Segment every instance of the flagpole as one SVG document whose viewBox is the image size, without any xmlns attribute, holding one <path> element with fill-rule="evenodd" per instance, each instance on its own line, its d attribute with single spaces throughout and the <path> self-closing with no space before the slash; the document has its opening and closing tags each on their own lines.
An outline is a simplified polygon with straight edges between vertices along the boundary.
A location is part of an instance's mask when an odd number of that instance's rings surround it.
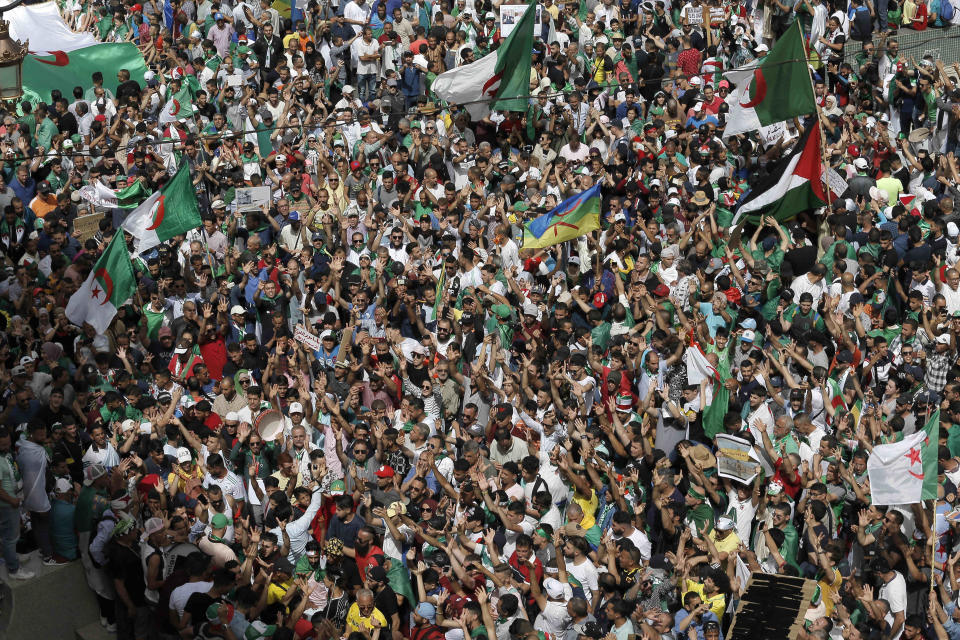
<svg viewBox="0 0 960 640">
<path fill-rule="evenodd" d="M 820 138 L 820 150 L 821 160 L 823 167 L 823 178 L 825 183 L 828 214 L 832 207 L 832 194 L 828 177 L 828 173 L 829 167 L 826 156 L 826 139 L 822 124 L 823 115 L 821 108 L 816 99 L 815 86 L 810 69 L 810 55 L 804 35 L 799 20 L 795 20 L 796 28 L 801 30 L 801 42 L 804 53 L 804 64 L 806 64 L 811 87 L 813 93 Z M 825 224 L 827 216 L 823 216 L 823 222 L 820 224 Z M 818 246 L 818 260 L 820 249 Z"/>
<path fill-rule="evenodd" d="M 935 562 L 937 542 L 936 527 L 936 515 L 937 499 L 936 495 L 932 500 L 930 528 L 931 533 L 930 546 L 931 547 L 930 554 L 930 592 L 933 593 L 935 589 Z M 928 401 L 926 409 L 925 425 L 930 420 L 930 404 Z M 939 437 L 939 421 L 935 432 L 937 440 Z"/>
</svg>

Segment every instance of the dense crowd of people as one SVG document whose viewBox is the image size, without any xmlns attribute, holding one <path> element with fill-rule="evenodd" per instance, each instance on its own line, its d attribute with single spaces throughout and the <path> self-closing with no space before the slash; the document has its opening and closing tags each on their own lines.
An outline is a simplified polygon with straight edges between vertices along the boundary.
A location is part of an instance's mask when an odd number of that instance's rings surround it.
<svg viewBox="0 0 960 640">
<path fill-rule="evenodd" d="M 33 580 L 38 566 L 80 561 L 104 626 L 123 640 L 303 638 L 362 640 L 717 640 L 725 637 L 751 573 L 782 574 L 816 581 L 798 639 L 960 639 L 960 494 L 960 274 L 958 270 L 960 66 L 898 48 L 898 30 L 949 27 L 959 14 L 947 0 L 704 2 L 543 2 L 538 13 L 527 109 L 473 117 L 468 105 L 446 104 L 430 91 L 436 76 L 482 58 L 503 43 L 500 7 L 487 1 L 128 2 L 62 4 L 64 21 L 104 42 L 134 42 L 150 67 L 142 83 L 125 69 L 105 69 L 42 100 L 3 104 L 0 246 L 5 272 L 0 287 L 0 539 L 6 580 Z M 130 210 L 96 208 L 80 196 L 83 186 L 159 188 L 188 165 L 203 225 L 131 259 L 138 286 L 105 333 L 71 323 L 64 310 Z M 806 38 L 818 112 L 764 130 L 724 137 L 731 86 L 721 72 L 763 58 L 796 19 Z M 827 163 L 846 183 L 825 207 L 785 219 L 764 215 L 733 226 L 737 202 L 819 120 Z M 940 415 L 936 504 L 873 505 L 867 467 L 874 448 L 911 435 Z M 600 230 L 546 248 L 523 247 L 524 224 L 600 182 Z M 192 114 L 165 122 L 160 110 L 185 87 L 191 87 Z M 738 467 L 717 446 L 729 435 L 749 452 Z M 103 213 L 91 234 L 77 219 Z M 704 361 L 717 377 L 693 370 Z"/>
</svg>

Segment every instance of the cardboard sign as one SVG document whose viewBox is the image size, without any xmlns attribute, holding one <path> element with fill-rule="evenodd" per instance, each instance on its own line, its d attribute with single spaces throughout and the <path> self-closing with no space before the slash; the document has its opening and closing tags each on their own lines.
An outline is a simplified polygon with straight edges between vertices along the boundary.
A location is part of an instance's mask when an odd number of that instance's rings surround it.
<svg viewBox="0 0 960 640">
<path fill-rule="evenodd" d="M 315 351 L 319 350 L 321 345 L 319 337 L 312 334 L 302 325 L 297 325 L 294 335 L 294 339 L 309 348 L 310 350 Z"/>
<path fill-rule="evenodd" d="M 500 5 L 500 25 L 501 35 L 504 39 L 512 32 L 515 26 L 520 20 L 527 7 L 526 3 L 519 5 Z M 542 38 L 542 16 L 543 6 L 538 4 L 536 8 L 534 31 L 534 38 Z"/>
<path fill-rule="evenodd" d="M 95 213 L 75 218 L 73 224 L 74 230 L 80 234 L 77 240 L 81 245 L 87 240 L 95 236 L 99 229 L 99 222 L 104 218 L 104 213 Z"/>
<path fill-rule="evenodd" d="M 248 187 L 236 189 L 235 196 L 235 202 L 238 211 L 242 212 L 251 211 L 260 211 L 264 205 L 269 205 L 271 190 L 269 186 L 261 186 L 259 187 Z"/>
<path fill-rule="evenodd" d="M 829 185 L 832 194 L 834 199 L 840 198 L 842 194 L 846 192 L 848 188 L 848 184 L 842 176 L 837 171 L 830 167 L 821 178 L 822 182 Z"/>
</svg>

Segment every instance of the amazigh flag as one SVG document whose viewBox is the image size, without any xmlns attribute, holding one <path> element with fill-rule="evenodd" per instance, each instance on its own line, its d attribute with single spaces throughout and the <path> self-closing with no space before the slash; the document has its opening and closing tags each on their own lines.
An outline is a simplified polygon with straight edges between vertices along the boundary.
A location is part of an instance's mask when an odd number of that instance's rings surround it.
<svg viewBox="0 0 960 640">
<path fill-rule="evenodd" d="M 779 222 L 787 221 L 803 211 L 824 206 L 828 203 L 822 178 L 823 171 L 819 122 L 814 122 L 806 130 L 789 154 L 770 167 L 767 176 L 758 181 L 740 200 L 731 227 L 745 220 L 758 224 L 762 216 L 772 216 Z"/>
<path fill-rule="evenodd" d="M 110 208 L 135 209 L 150 193 L 142 180 L 136 180 L 133 184 L 118 190 L 113 190 L 99 182 L 81 187 L 78 191 L 80 197 L 93 205 Z"/>
<path fill-rule="evenodd" d="M 185 82 L 180 91 L 173 95 L 164 106 L 161 111 L 159 117 L 160 124 L 166 124 L 184 118 L 192 117 L 194 111 L 191 97 L 188 86 Z"/>
<path fill-rule="evenodd" d="M 116 91 L 118 84 L 116 75 L 118 70 L 125 69 L 130 72 L 131 79 L 144 86 L 144 76 L 147 68 L 140 50 L 132 43 L 105 43 L 86 47 L 67 52 L 61 51 L 52 51 L 48 55 L 30 54 L 23 59 L 23 84 L 40 95 L 46 101 L 50 101 L 52 89 L 59 89 L 64 96 L 71 95 L 73 88 L 77 86 L 89 86 L 93 72 L 101 71 L 103 75 L 103 86 L 112 92 Z"/>
<path fill-rule="evenodd" d="M 185 163 L 179 169 L 174 177 L 157 192 L 152 195 L 126 217 L 122 224 L 122 228 L 134 237 L 134 252 L 140 254 L 175 236 L 199 227 L 202 223 L 195 193 L 188 168 Z"/>
<path fill-rule="evenodd" d="M 551 211 L 536 218 L 525 225 L 523 239 L 523 248 L 538 248 L 550 246 L 580 237 L 600 227 L 599 217 L 601 207 L 600 182 L 591 188 L 565 200 Z"/>
<path fill-rule="evenodd" d="M 930 415 L 923 429 L 895 443 L 876 445 L 869 456 L 867 466 L 871 495 L 871 505 L 884 505 L 913 504 L 937 498 L 938 444 L 940 421 L 940 408 Z"/>
<path fill-rule="evenodd" d="M 510 34 L 495 51 L 470 64 L 456 68 L 441 74 L 433 81 L 430 89 L 445 102 L 463 105 L 475 120 L 482 118 L 492 110 L 524 112 L 528 106 L 529 85 L 532 62 L 533 31 L 535 25 L 536 1 L 532 0 L 528 3 L 527 9 Z"/>
<path fill-rule="evenodd" d="M 90 274 L 82 285 L 69 299 L 65 312 L 69 320 L 75 324 L 81 326 L 86 323 L 94 327 L 98 334 L 104 334 L 111 324 L 119 308 L 134 294 L 136 287 L 135 276 L 123 232 L 116 233 L 105 251 L 97 261 Z"/>
<path fill-rule="evenodd" d="M 727 98 L 729 113 L 723 134 L 724 138 L 740 133 L 757 130 L 761 127 L 815 112 L 816 108 L 799 20 L 795 23 L 764 58 L 725 73 L 725 78 L 735 85 Z"/>
</svg>

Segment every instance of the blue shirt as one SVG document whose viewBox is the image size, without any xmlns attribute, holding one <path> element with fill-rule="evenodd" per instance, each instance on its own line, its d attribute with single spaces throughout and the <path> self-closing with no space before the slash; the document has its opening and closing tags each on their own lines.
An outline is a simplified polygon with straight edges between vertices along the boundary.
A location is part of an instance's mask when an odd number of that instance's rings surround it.
<svg viewBox="0 0 960 640">
<path fill-rule="evenodd" d="M 726 327 L 727 323 L 723 316 L 713 312 L 713 304 L 708 302 L 706 303 L 700 303 L 699 307 L 700 311 L 705 317 L 705 321 L 708 327 L 711 337 L 715 337 L 717 329 L 721 327 Z"/>
<path fill-rule="evenodd" d="M 696 629 L 698 640 L 705 640 L 703 629 L 703 624 L 710 621 L 720 623 L 715 615 L 711 610 L 703 613 L 699 622 L 695 620 L 691 622 L 689 626 L 683 631 L 680 630 L 680 624 L 692 614 L 682 609 L 676 614 L 676 623 L 673 632 L 679 638 L 688 638 L 690 628 Z M 719 640 L 723 640 L 722 630 Z M 682 614 L 687 613 L 687 615 Z"/>
</svg>

